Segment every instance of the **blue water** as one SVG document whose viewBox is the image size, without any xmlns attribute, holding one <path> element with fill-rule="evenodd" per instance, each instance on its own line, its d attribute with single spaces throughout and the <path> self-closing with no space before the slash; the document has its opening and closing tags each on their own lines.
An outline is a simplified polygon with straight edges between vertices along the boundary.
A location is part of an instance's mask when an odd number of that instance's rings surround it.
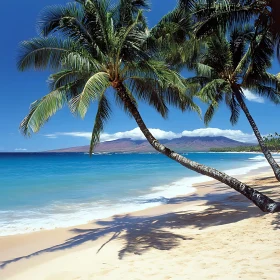
<svg viewBox="0 0 280 280">
<path fill-rule="evenodd" d="M 10 154 L 0 154 L 0 235 L 22 233 L 35 230 L 67 226 L 84 223 L 93 219 L 107 217 L 115 214 L 142 209 L 164 203 L 167 198 L 192 192 L 192 184 L 206 179 L 162 155 L 156 154 L 127 154 L 95 155 L 91 158 L 86 154 L 44 154 L 12 153 Z M 222 170 L 232 170 L 231 173 L 236 174 L 245 173 L 250 170 L 266 164 L 261 156 L 249 154 L 219 153 L 189 153 L 188 158 Z"/>
</svg>

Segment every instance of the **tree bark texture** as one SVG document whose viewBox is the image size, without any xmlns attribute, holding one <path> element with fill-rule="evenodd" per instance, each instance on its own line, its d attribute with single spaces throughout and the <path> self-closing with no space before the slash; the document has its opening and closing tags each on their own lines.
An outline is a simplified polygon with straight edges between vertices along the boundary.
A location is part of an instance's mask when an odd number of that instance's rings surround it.
<svg viewBox="0 0 280 280">
<path fill-rule="evenodd" d="M 280 204 L 271 199 L 267 196 L 254 189 L 234 178 L 230 176 L 225 173 L 213 168 L 200 164 L 185 157 L 171 150 L 167 147 L 161 144 L 151 133 L 145 124 L 137 108 L 130 98 L 126 91 L 126 89 L 123 84 L 120 83 L 116 88 L 119 96 L 134 118 L 140 129 L 150 144 L 159 152 L 167 156 L 171 159 L 177 162 L 183 166 L 198 173 L 202 174 L 217 180 L 227 185 L 232 188 L 246 197 L 250 200 L 258 207 L 264 212 L 274 213 L 275 212 L 280 212 Z"/>
<path fill-rule="evenodd" d="M 241 108 L 245 114 L 250 124 L 257 139 L 261 149 L 265 157 L 273 170 L 274 173 L 277 180 L 280 181 L 280 168 L 268 149 L 259 131 L 257 126 L 246 105 L 243 99 L 240 95 L 240 93 L 236 93 L 235 95 L 238 102 Z"/>
</svg>

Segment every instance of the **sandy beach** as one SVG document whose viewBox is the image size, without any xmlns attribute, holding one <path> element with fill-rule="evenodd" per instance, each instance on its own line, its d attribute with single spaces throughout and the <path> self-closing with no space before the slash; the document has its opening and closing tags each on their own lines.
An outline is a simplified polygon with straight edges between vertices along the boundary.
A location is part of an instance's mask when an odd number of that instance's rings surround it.
<svg viewBox="0 0 280 280">
<path fill-rule="evenodd" d="M 91 222 L 85 225 L 67 228 L 36 232 L 28 234 L 0 237 L 0 279 L 18 280 L 37 279 L 47 280 L 122 279 L 246 279 L 280 279 L 280 214 L 264 214 L 245 198 L 227 187 L 214 181 L 210 181 L 196 186 L 196 192 L 186 196 L 176 197 L 168 200 L 167 204 L 145 210 Z M 280 200 L 280 183 L 275 180 L 272 173 L 263 168 L 247 175 L 242 179 L 274 198 Z"/>
</svg>

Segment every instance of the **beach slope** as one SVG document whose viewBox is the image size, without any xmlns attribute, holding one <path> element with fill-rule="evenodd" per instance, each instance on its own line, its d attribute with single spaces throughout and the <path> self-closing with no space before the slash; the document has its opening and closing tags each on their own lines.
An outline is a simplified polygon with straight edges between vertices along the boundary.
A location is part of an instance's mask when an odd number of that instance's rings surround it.
<svg viewBox="0 0 280 280">
<path fill-rule="evenodd" d="M 44 280 L 99 279 L 230 279 L 280 279 L 280 214 L 264 214 L 244 197 L 217 182 L 212 181 L 196 186 L 197 191 L 189 196 L 183 196 L 170 199 L 167 204 L 142 211 L 113 217 L 109 219 L 98 220 L 88 224 L 71 228 L 37 232 L 29 234 L 0 237 L 0 279 L 19 280 L 40 279 Z M 276 199 L 280 200 L 280 185 L 273 177 L 272 173 L 263 172 L 257 175 L 248 174 L 245 180 Z"/>
</svg>

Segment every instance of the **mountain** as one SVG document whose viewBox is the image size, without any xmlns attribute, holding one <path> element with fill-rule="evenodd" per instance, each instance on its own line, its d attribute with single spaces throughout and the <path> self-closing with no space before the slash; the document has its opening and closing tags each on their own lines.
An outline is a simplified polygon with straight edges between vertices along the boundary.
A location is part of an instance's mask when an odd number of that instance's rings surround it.
<svg viewBox="0 0 280 280">
<path fill-rule="evenodd" d="M 237 141 L 224 137 L 220 136 L 214 137 L 187 137 L 185 136 L 183 137 L 170 140 L 164 139 L 160 140 L 161 143 L 174 150 L 178 152 L 184 152 L 199 151 L 204 152 L 208 151 L 212 148 L 228 148 L 253 145 Z M 145 140 L 132 140 L 128 138 L 124 138 L 116 140 L 103 142 L 97 145 L 94 153 L 138 153 L 155 152 L 152 146 Z M 89 152 L 89 145 L 83 146 L 67 148 L 49 151 L 47 152 L 68 152 L 72 153 L 77 152 Z"/>
</svg>

